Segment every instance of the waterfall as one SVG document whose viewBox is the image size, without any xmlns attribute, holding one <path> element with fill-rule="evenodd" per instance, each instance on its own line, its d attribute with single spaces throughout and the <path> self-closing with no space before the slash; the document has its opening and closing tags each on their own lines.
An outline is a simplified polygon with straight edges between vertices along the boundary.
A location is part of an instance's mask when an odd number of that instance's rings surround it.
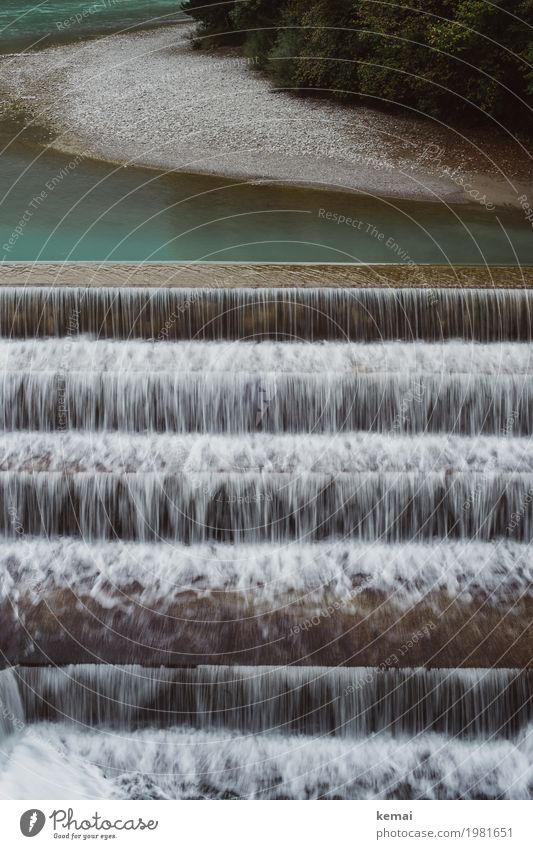
<svg viewBox="0 0 533 849">
<path fill-rule="evenodd" d="M 317 737 L 276 733 L 256 735 L 245 733 L 192 730 L 178 726 L 170 730 L 150 728 L 124 734 L 106 733 L 76 725 L 46 723 L 36 727 L 49 744 L 28 746 L 24 738 L 14 751 L 12 767 L 0 776 L 0 794 L 3 798 L 32 799 L 125 799 L 129 800 L 210 799 L 306 800 L 313 799 L 352 800 L 473 799 L 478 800 L 525 799 L 530 797 L 531 745 L 529 741 L 453 739 L 430 733 L 412 738 L 381 733 L 367 738 Z M 28 771 L 32 776 L 31 789 L 26 778 Z"/>
<path fill-rule="evenodd" d="M 162 543 L 95 542 L 90 545 L 75 538 L 49 539 L 23 537 L 4 541 L 0 553 L 0 601 L 16 608 L 20 604 L 37 604 L 41 598 L 55 598 L 70 590 L 78 598 L 93 598 L 111 621 L 121 609 L 138 623 L 153 614 L 170 611 L 196 598 L 205 605 L 209 598 L 214 608 L 223 610 L 227 598 L 244 614 L 253 604 L 257 610 L 274 613 L 279 609 L 288 620 L 290 602 L 297 606 L 296 622 L 316 616 L 329 619 L 341 610 L 353 611 L 366 591 L 379 592 L 405 611 L 431 593 L 466 601 L 474 598 L 502 606 L 516 598 L 527 598 L 533 582 L 533 560 L 530 546 L 505 540 L 495 544 L 469 540 L 457 542 L 384 544 L 380 543 L 335 542 L 295 543 L 286 546 L 245 544 L 238 546 L 219 544 L 186 546 Z"/>
<path fill-rule="evenodd" d="M 4 738 L 24 728 L 26 722 L 24 709 L 16 677 L 12 669 L 2 669 L 0 672 L 0 748 Z"/>
<path fill-rule="evenodd" d="M 330 669 L 319 667 L 266 668 L 212 667 L 147 669 L 139 666 L 110 668 L 102 665 L 83 665 L 60 668 L 19 668 L 18 675 L 25 714 L 28 720 L 70 720 L 83 725 L 100 725 L 128 729 L 146 725 L 164 727 L 183 724 L 204 728 L 227 728 L 258 733 L 271 731 L 322 735 L 363 736 L 382 731 L 397 734 L 417 734 L 432 730 L 454 737 L 510 737 L 526 727 L 533 717 L 531 685 L 532 673 L 513 670 Z"/>
<path fill-rule="evenodd" d="M 394 542 L 448 538 L 490 540 L 502 537 L 524 542 L 531 541 L 533 528 L 533 475 L 494 474 L 402 473 L 368 473 L 332 475 L 304 473 L 298 476 L 274 474 L 206 474 L 190 477 L 145 473 L 128 475 L 110 474 L 7 473 L 0 473 L 0 531 L 5 535 L 81 536 L 90 541 L 120 538 L 141 541 L 164 539 L 190 544 L 208 541 L 231 542 L 281 542 L 293 540 L 322 540 L 328 537 L 389 541 Z"/>
<path fill-rule="evenodd" d="M 56 336 L 75 336 L 80 333 L 92 334 L 102 338 L 171 340 L 186 339 L 216 340 L 221 339 L 274 339 L 292 341 L 353 340 L 357 341 L 467 339 L 482 341 L 531 341 L 533 294 L 528 290 L 503 289 L 499 290 L 445 289 L 436 293 L 417 289 L 142 289 L 4 287 L 0 292 L 0 333 L 3 337 L 26 338 Z"/>
<path fill-rule="evenodd" d="M 215 374 L 83 374 L 7 372 L 0 384 L 0 428 L 8 431 L 27 430 L 43 431 L 77 429 L 90 431 L 115 430 L 123 432 L 230 433 L 260 432 L 329 433 L 364 431 L 398 434 L 434 433 L 485 434 L 528 436 L 533 432 L 533 377 L 521 375 L 407 375 L 385 374 L 353 376 L 325 374 L 263 375 L 258 376 Z"/>
<path fill-rule="evenodd" d="M 359 432 L 351 432 L 341 435 L 308 435 L 305 440 L 291 434 L 242 434 L 237 436 L 145 434 L 73 432 L 61 433 L 8 433 L 0 437 L 0 472 L 80 472 L 126 474 L 152 473 L 190 477 L 233 473 L 288 474 L 298 477 L 305 474 L 319 473 L 333 476 L 361 472 L 406 474 L 410 472 L 482 473 L 486 475 L 503 473 L 533 474 L 533 458 L 529 439 L 482 437 L 473 438 L 426 435 L 420 435 L 416 438 Z"/>
<path fill-rule="evenodd" d="M 493 342 L 485 344 L 453 340 L 429 343 L 420 341 L 407 343 L 382 340 L 378 343 L 322 342 L 297 342 L 197 341 L 160 343 L 151 341 L 102 339 L 72 334 L 69 340 L 54 337 L 23 340 L 0 338 L 0 360 L 10 372 L 24 371 L 56 374 L 59 366 L 65 373 L 76 375 L 82 373 L 112 373 L 126 376 L 141 375 L 145 378 L 156 374 L 236 376 L 278 376 L 290 374 L 309 377 L 327 374 L 328 379 L 341 375 L 394 374 L 399 377 L 419 374 L 444 376 L 448 374 L 477 375 L 498 375 L 533 374 L 533 345 L 526 343 Z"/>
<path fill-rule="evenodd" d="M 532 695 L 530 624 L 533 613 L 533 461 L 529 441 L 533 431 L 533 292 L 525 289 L 220 289 L 0 287 L 0 404 L 0 604 L 2 657 L 14 667 L 0 672 L 0 735 L 12 735 L 8 760 L 0 771 L 0 795 L 26 791 L 21 777 L 27 764 L 42 764 L 27 794 L 49 792 L 48 774 L 64 776 L 75 794 L 143 798 L 523 798 L 532 794 L 525 777 L 531 761 Z"/>
</svg>

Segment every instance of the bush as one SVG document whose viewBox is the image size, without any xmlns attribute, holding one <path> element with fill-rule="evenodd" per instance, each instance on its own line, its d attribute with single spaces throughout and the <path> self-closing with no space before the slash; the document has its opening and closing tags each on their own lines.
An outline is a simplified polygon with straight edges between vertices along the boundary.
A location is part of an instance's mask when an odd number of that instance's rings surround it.
<svg viewBox="0 0 533 849">
<path fill-rule="evenodd" d="M 236 37 L 232 32 L 231 14 L 235 5 L 235 0 L 230 0 L 212 5 L 206 0 L 187 0 L 182 7 L 182 11 L 194 18 L 199 24 L 195 40 L 195 47 L 205 49 L 211 49 L 225 45 L 241 43 L 242 39 Z"/>
<path fill-rule="evenodd" d="M 525 22 L 520 22 L 512 15 L 526 15 L 532 23 L 533 0 L 508 0 L 504 6 L 487 4 L 484 0 L 411 0 L 411 9 L 395 8 L 385 16 L 378 6 L 369 6 L 362 11 L 360 18 L 365 33 L 361 35 L 361 46 L 365 61 L 359 72 L 361 93 L 401 105 L 411 106 L 433 116 L 447 119 L 466 115 L 473 120 L 485 113 L 516 125 L 532 120 L 519 98 L 527 97 L 527 69 L 524 62 L 528 48 L 533 42 L 533 32 Z"/>
<path fill-rule="evenodd" d="M 236 4 L 231 14 L 232 23 L 235 29 L 239 31 L 245 46 L 245 52 L 248 57 L 254 59 L 256 66 L 263 70 L 267 70 L 269 57 L 279 33 L 279 27 L 287 0 L 249 0 Z"/>
<path fill-rule="evenodd" d="M 286 9 L 282 19 L 282 27 L 270 55 L 269 70 L 279 85 L 338 97 L 348 96 L 353 90 L 353 85 L 357 75 L 353 60 L 357 50 L 358 35 L 351 25 L 352 0 L 338 0 L 334 5 L 326 0 L 309 2 L 293 0 Z"/>
<path fill-rule="evenodd" d="M 199 0 L 189 0 L 184 9 L 200 22 L 199 36 L 205 44 L 241 44 L 248 56 L 255 57 L 257 66 L 270 75 L 278 86 L 325 96 L 371 98 L 374 105 L 397 108 L 408 107 L 447 121 L 478 119 L 486 114 L 516 129 L 532 129 L 533 72 L 527 63 L 533 60 L 533 0 L 499 0 L 489 3 L 484 0 L 411 0 L 408 7 L 364 0 L 239 0 L 212 7 L 203 7 Z"/>
</svg>

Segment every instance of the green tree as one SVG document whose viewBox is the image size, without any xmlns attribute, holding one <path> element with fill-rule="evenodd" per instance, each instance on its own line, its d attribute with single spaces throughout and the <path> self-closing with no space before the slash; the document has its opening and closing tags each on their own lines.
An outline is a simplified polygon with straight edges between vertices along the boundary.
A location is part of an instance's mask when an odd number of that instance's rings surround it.
<svg viewBox="0 0 533 849">
<path fill-rule="evenodd" d="M 205 0 L 186 0 L 182 7 L 182 11 L 194 18 L 199 24 L 194 45 L 199 48 L 209 49 L 226 44 L 232 44 L 239 43 L 242 39 L 238 38 L 232 34 L 233 27 L 231 19 L 231 14 L 235 5 L 235 0 L 228 0 L 224 2 L 209 3 Z"/>
<path fill-rule="evenodd" d="M 353 60 L 357 50 L 358 34 L 351 24 L 353 0 L 339 0 L 334 4 L 324 0 L 292 0 L 284 11 L 278 36 L 270 54 L 268 68 L 278 84 L 316 94 L 345 97 L 356 91 L 357 70 Z"/>
<path fill-rule="evenodd" d="M 409 108 L 449 122 L 481 120 L 485 114 L 515 129 L 533 131 L 533 0 L 403 0 L 396 3 L 391 0 L 237 0 L 212 6 L 191 0 L 183 8 L 198 20 L 201 45 L 240 44 L 263 71 L 271 76 L 277 85 L 305 93 L 357 98 L 385 108 Z"/>
</svg>

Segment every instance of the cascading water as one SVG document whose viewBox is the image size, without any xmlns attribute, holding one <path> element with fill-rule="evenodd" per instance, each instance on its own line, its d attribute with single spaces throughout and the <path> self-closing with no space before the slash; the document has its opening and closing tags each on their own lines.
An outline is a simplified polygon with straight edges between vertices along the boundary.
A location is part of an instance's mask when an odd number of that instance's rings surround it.
<svg viewBox="0 0 533 849">
<path fill-rule="evenodd" d="M 0 614 L 7 625 L 0 638 L 1 653 L 14 668 L 0 671 L 0 732 L 13 748 L 0 777 L 0 796 L 15 786 L 20 797 L 51 793 L 45 774 L 22 791 L 17 765 L 41 759 L 60 775 L 59 763 L 69 760 L 68 784 L 76 793 L 138 798 L 414 798 L 521 798 L 531 793 L 523 776 L 532 756 L 526 740 L 532 717 L 530 659 L 532 607 L 530 542 L 533 532 L 533 462 L 528 448 L 533 426 L 532 293 L 526 290 L 278 289 L 90 289 L 0 288 L 0 355 L 3 365 L 0 428 Z M 454 774 L 441 766 L 444 751 Z"/>
<path fill-rule="evenodd" d="M 419 734 L 430 729 L 457 737 L 509 737 L 526 727 L 533 718 L 530 673 L 512 670 L 420 670 L 332 669 L 320 667 L 205 667 L 152 670 L 145 667 L 87 666 L 55 668 L 21 668 L 17 670 L 26 714 L 34 719 L 72 720 L 83 725 L 100 725 L 130 728 L 145 726 L 193 725 L 204 729 L 223 727 L 260 733 L 271 731 L 324 735 L 359 736 L 382 731 L 398 734 Z"/>
<path fill-rule="evenodd" d="M 351 375 L 321 374 L 264 375 L 198 374 L 87 374 L 19 373 L 5 374 L 0 387 L 0 427 L 6 431 L 22 430 L 46 431 L 72 429 L 130 432 L 223 433 L 263 432 L 328 433 L 363 431 L 406 433 L 513 434 L 517 436 L 530 434 L 533 426 L 533 375 L 402 374 Z M 264 399 L 275 399 L 275 405 Z"/>
<path fill-rule="evenodd" d="M 169 611 L 185 594 L 200 601 L 211 599 L 214 609 L 227 594 L 246 604 L 273 611 L 279 608 L 288 616 L 287 599 L 292 598 L 311 614 L 319 613 L 327 607 L 328 597 L 342 601 L 344 607 L 351 608 L 365 589 L 382 592 L 405 610 L 433 592 L 465 600 L 474 597 L 494 603 L 527 596 L 533 580 L 533 562 L 528 545 L 507 541 L 496 544 L 470 541 L 430 543 L 370 544 L 335 541 L 308 544 L 227 546 L 223 544 L 190 546 L 132 543 L 123 541 L 86 543 L 75 538 L 48 540 L 41 538 L 4 539 L 0 555 L 0 566 L 3 582 L 0 586 L 0 602 L 13 604 L 12 616 L 19 602 L 71 590 L 79 597 L 89 596 L 103 608 L 135 612 L 137 622 L 144 612 L 135 608 L 135 599 L 126 590 L 133 585 L 145 604 L 144 615 L 149 616 L 154 605 L 159 611 Z"/>
<path fill-rule="evenodd" d="M 459 338 L 483 341 L 532 341 L 533 293 L 528 290 L 392 289 L 84 289 L 69 288 L 5 287 L 0 302 L 0 332 L 3 337 L 24 338 L 93 334 L 101 338 L 171 340 L 239 340 L 324 341 L 435 340 Z"/>
<path fill-rule="evenodd" d="M 21 730 L 25 724 L 25 714 L 15 674 L 11 669 L 4 669 L 0 671 L 0 751 L 5 738 Z"/>
<path fill-rule="evenodd" d="M 80 536 L 89 541 L 120 539 L 142 541 L 166 540 L 189 544 L 211 541 L 228 542 L 285 543 L 339 538 L 396 542 L 470 538 L 489 541 L 508 538 L 530 543 L 533 532 L 533 474 L 454 474 L 438 471 L 429 473 L 395 472 L 327 475 L 307 472 L 298 474 L 229 473 L 170 476 L 152 473 L 129 474 L 74 474 L 13 472 L 0 474 L 0 531 L 6 536 L 18 536 L 20 527 L 29 535 Z"/>
</svg>

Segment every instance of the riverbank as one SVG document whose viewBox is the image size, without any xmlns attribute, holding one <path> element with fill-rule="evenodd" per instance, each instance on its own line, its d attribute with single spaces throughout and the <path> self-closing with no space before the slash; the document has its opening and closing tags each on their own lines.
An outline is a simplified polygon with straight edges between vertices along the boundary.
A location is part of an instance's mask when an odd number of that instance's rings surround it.
<svg viewBox="0 0 533 849">
<path fill-rule="evenodd" d="M 327 187 L 386 197 L 478 204 L 481 209 L 502 206 L 520 206 L 519 196 L 533 196 L 533 180 L 527 152 L 514 142 L 474 137 L 461 138 L 431 121 L 404 118 L 370 109 L 295 97 L 289 93 L 276 91 L 238 54 L 209 54 L 190 49 L 190 23 L 157 30 L 109 37 L 0 59 L 0 87 L 30 110 L 38 123 L 48 125 L 55 135 L 53 146 L 66 152 L 163 170 L 222 175 L 231 178 Z"/>
</svg>

